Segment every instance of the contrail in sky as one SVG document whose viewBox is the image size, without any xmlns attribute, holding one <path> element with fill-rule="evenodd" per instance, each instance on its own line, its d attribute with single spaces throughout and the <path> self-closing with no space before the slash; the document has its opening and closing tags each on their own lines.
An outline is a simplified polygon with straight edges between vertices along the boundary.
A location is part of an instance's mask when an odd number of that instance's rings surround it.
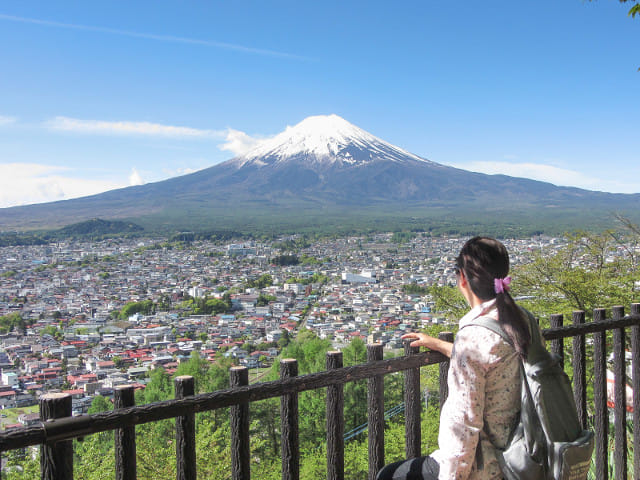
<svg viewBox="0 0 640 480">
<path fill-rule="evenodd" d="M 294 60 L 305 61 L 311 60 L 310 58 L 293 54 L 271 50 L 244 46 L 235 44 L 167 35 L 161 35 L 135 32 L 104 27 L 73 24 L 23 17 L 8 15 L 0 13 L 0 20 L 2 20 L 39 25 L 51 27 L 79 30 L 151 40 L 167 42 L 187 44 L 231 50 L 249 54 L 286 58 Z"/>
</svg>

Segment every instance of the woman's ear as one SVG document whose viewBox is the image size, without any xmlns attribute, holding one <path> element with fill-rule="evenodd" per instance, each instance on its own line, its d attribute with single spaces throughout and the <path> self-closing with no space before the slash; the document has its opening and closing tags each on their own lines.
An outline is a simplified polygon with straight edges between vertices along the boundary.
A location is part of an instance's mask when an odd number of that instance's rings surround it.
<svg viewBox="0 0 640 480">
<path fill-rule="evenodd" d="M 475 306 L 473 302 L 474 300 L 474 296 L 469 286 L 469 283 L 465 276 L 463 271 L 461 270 L 458 276 L 457 281 L 457 286 L 459 290 L 462 294 L 467 302 L 471 307 Z"/>
<path fill-rule="evenodd" d="M 461 269 L 459 272 L 457 282 L 459 286 L 464 288 L 465 287 L 467 286 L 468 282 L 465 275 L 463 270 Z"/>
</svg>

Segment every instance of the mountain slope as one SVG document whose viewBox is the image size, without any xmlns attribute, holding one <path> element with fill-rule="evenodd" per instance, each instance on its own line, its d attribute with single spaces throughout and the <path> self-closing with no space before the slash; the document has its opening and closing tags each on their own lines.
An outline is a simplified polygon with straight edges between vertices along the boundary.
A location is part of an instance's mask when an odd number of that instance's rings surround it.
<svg viewBox="0 0 640 480">
<path fill-rule="evenodd" d="M 264 141 L 246 154 L 198 172 L 160 182 L 116 190 L 84 198 L 38 205 L 0 209 L 0 230 L 56 227 L 92 218 L 123 218 L 153 228 L 161 226 L 166 229 L 255 226 L 259 223 L 311 227 L 322 221 L 347 224 L 355 218 L 409 218 L 413 221 L 470 217 L 476 221 L 495 222 L 522 222 L 529 218 L 565 218 L 569 225 L 576 216 L 603 219 L 612 212 L 637 212 L 640 205 L 640 195 L 611 194 L 557 186 L 547 183 L 499 175 L 484 175 L 442 165 L 409 153 L 370 134 L 335 115 L 310 117 L 270 139 Z"/>
</svg>

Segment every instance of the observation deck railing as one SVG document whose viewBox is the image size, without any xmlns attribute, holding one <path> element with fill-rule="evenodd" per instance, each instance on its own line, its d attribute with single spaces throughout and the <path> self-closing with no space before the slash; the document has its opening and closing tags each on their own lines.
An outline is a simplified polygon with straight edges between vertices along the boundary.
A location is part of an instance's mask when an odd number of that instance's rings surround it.
<svg viewBox="0 0 640 480">
<path fill-rule="evenodd" d="M 344 384 L 366 378 L 368 386 L 368 479 L 374 479 L 377 471 L 384 465 L 384 424 L 383 379 L 386 374 L 404 371 L 405 431 L 405 449 L 407 458 L 428 454 L 421 451 L 420 413 L 422 406 L 420 387 L 420 367 L 440 363 L 440 403 L 447 397 L 446 379 L 449 359 L 436 352 L 420 352 L 405 345 L 405 356 L 384 360 L 382 344 L 368 344 L 367 363 L 343 368 L 342 352 L 327 352 L 326 371 L 298 376 L 296 359 L 283 359 L 280 363 L 280 380 L 249 385 L 247 367 L 235 367 L 230 370 L 230 389 L 195 395 L 193 377 L 176 377 L 175 382 L 175 399 L 135 406 L 133 386 L 115 388 L 114 411 L 71 417 L 71 395 L 56 393 L 43 395 L 40 399 L 40 424 L 0 433 L 0 452 L 41 444 L 41 479 L 73 479 L 73 440 L 95 433 L 113 430 L 115 435 L 115 479 L 136 479 L 136 425 L 175 418 L 176 436 L 177 480 L 189 480 L 197 478 L 195 427 L 195 413 L 230 407 L 231 425 L 232 479 L 248 480 L 250 476 L 249 423 L 251 402 L 276 397 L 281 398 L 281 439 L 282 479 L 287 480 L 299 479 L 298 394 L 303 391 L 326 388 L 327 479 L 344 479 Z M 551 315 L 551 328 L 543 331 L 549 349 L 564 357 L 563 339 L 572 337 L 573 386 L 579 416 L 584 426 L 591 425 L 596 435 L 596 448 L 594 454 L 595 478 L 602 480 L 609 478 L 609 452 L 613 448 L 615 480 L 626 479 L 628 470 L 633 472 L 633 479 L 640 479 L 640 396 L 633 395 L 633 405 L 626 405 L 626 338 L 631 338 L 632 364 L 632 388 L 635 393 L 640 389 L 640 304 L 632 304 L 630 315 L 625 316 L 623 307 L 613 307 L 611 319 L 606 319 L 606 309 L 594 309 L 592 322 L 585 323 L 585 312 L 573 312 L 572 325 L 563 326 L 563 315 Z M 593 335 L 593 404 L 587 405 L 587 353 L 585 337 Z M 611 410 L 607 404 L 607 356 L 609 351 L 613 358 L 615 403 Z M 627 465 L 627 407 L 633 410 L 632 465 Z M 609 442 L 609 416 L 612 409 L 614 419 L 613 446 Z M 612 330 L 613 345 L 608 345 L 606 334 Z M 453 334 L 445 333 L 440 338 L 452 340 Z"/>
</svg>

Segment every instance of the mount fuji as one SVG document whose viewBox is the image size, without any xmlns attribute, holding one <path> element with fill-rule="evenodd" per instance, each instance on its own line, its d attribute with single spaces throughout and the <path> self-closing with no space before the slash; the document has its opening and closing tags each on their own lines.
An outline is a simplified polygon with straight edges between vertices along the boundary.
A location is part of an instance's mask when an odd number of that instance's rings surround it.
<svg viewBox="0 0 640 480">
<path fill-rule="evenodd" d="M 149 229 L 181 230 L 207 230 L 224 228 L 289 231 L 331 225 L 348 229 L 365 226 L 376 228 L 418 227 L 434 223 L 471 226 L 519 224 L 541 230 L 551 222 L 563 228 L 585 226 L 585 222 L 606 222 L 612 212 L 637 214 L 640 206 L 640 195 L 611 194 L 557 186 L 548 183 L 500 175 L 485 175 L 443 165 L 415 155 L 380 139 L 335 115 L 309 117 L 272 138 L 263 140 L 247 153 L 194 173 L 158 182 L 116 190 L 77 199 L 42 204 L 0 209 L 0 230 L 53 228 L 93 218 L 124 219 L 138 223 Z"/>
</svg>

